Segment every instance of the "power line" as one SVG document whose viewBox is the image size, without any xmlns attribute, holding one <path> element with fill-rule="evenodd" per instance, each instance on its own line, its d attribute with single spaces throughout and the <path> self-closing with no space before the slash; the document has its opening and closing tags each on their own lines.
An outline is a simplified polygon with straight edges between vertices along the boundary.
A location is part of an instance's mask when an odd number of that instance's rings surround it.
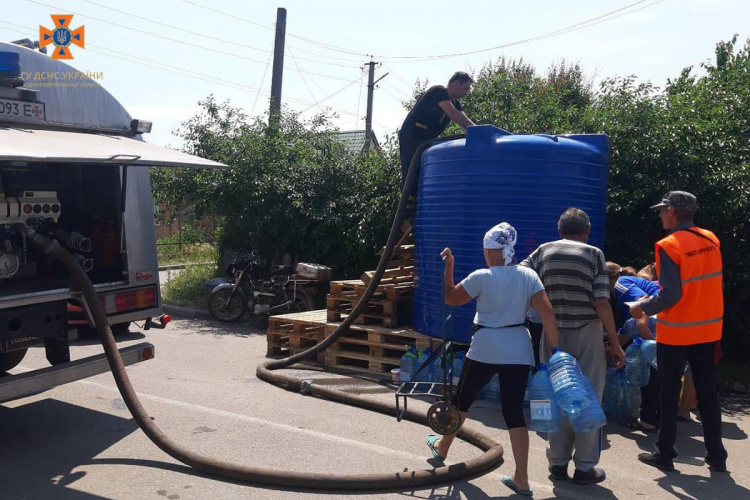
<svg viewBox="0 0 750 500">
<path fill-rule="evenodd" d="M 241 43 L 234 40 L 228 40 L 201 33 L 170 24 L 165 23 L 135 14 L 121 10 L 90 0 L 81 0 L 81 1 L 128 16 L 189 34 L 193 36 L 197 36 L 220 42 L 226 44 L 245 48 L 264 53 L 262 54 L 272 53 L 272 51 Z M 323 61 L 317 61 L 312 59 L 298 58 L 301 60 L 334 66 L 351 68 L 355 66 Z"/>
<path fill-rule="evenodd" d="M 411 94 L 407 93 L 396 87 L 387 81 L 383 79 L 382 83 L 386 85 L 394 91 L 400 94 L 407 99 L 411 99 Z"/>
<path fill-rule="evenodd" d="M 313 100 L 314 102 L 316 99 L 305 78 L 304 74 L 301 70 L 293 53 L 287 46 L 286 48 L 292 57 L 293 62 L 298 69 L 304 84 Z M 323 110 L 317 102 L 316 103 L 319 109 L 323 112 Z"/>
<path fill-rule="evenodd" d="M 408 82 L 392 70 L 389 66 L 383 65 L 384 70 L 385 69 L 392 74 L 399 80 L 404 83 L 407 89 L 409 89 L 409 92 L 412 92 L 414 84 L 412 84 Z"/>
<path fill-rule="evenodd" d="M 356 79 L 352 81 L 348 84 L 332 94 L 318 101 L 304 109 L 299 113 L 303 113 L 322 102 L 327 100 L 342 92 L 351 86 L 355 83 L 361 81 L 361 77 L 360 79 Z"/>
<path fill-rule="evenodd" d="M 203 9 L 255 26 L 266 29 L 274 29 L 267 26 L 233 14 L 206 6 L 189 0 L 179 0 L 181 1 L 199 8 Z M 369 56 L 366 54 L 357 52 L 353 52 L 346 49 L 335 48 L 330 50 L 336 50 L 345 53 L 358 56 Z M 320 42 L 309 41 L 306 39 L 287 32 L 288 36 L 296 38 L 309 43 L 316 43 L 322 46 L 327 45 Z M 297 48 L 298 51 L 321 56 L 322 55 L 310 52 Z M 356 62 L 356 60 L 348 59 L 344 59 L 352 62 Z M 325 57 L 333 57 L 331 56 L 322 56 Z"/>
<path fill-rule="evenodd" d="M 98 45 L 87 44 L 87 50 L 108 57 L 134 63 L 171 73 L 225 86 L 239 90 L 245 90 L 261 92 L 261 89 L 249 86 L 236 82 L 197 72 L 189 69 L 171 65 L 160 61 L 155 61 L 131 54 L 97 46 Z M 1 28 L 11 31 L 27 35 L 36 33 L 22 26 L 0 20 L 0 23 L 23 28 L 23 30 L 8 28 Z M 305 105 L 309 105 L 309 102 L 292 98 L 286 99 Z M 265 94 L 271 94 L 268 92 L 262 92 Z M 164 68 L 173 68 L 171 70 Z"/>
<path fill-rule="evenodd" d="M 640 0 L 626 6 L 596 17 L 550 32 L 540 35 L 492 47 L 459 53 L 427 56 L 396 56 L 391 59 L 400 59 L 389 61 L 391 64 L 413 62 L 420 62 L 464 56 L 487 52 L 501 49 L 513 46 L 549 38 L 592 26 L 615 19 L 619 17 L 633 13 L 666 1 L 667 0 L 658 0 L 641 8 L 620 12 L 651 0 Z M 612 15 L 618 13 L 618 15 Z"/>
<path fill-rule="evenodd" d="M 264 70 L 260 86 L 256 94 L 250 116 L 254 116 L 254 110 L 255 108 L 264 83 L 268 68 L 269 68 L 271 59 L 273 53 L 269 52 L 268 58 Z"/>
<path fill-rule="evenodd" d="M 265 64 L 263 61 L 243 56 L 235 53 L 214 49 L 182 40 L 123 25 L 105 20 L 85 14 L 74 12 L 44 3 L 37 0 L 25 0 L 25 1 L 53 9 L 59 9 L 59 11 L 65 11 L 111 25 L 128 30 L 167 40 L 184 45 L 244 60 L 261 64 Z M 347 79 L 323 74 L 316 74 L 322 77 L 342 81 L 348 81 Z M 295 68 L 286 68 L 294 72 Z"/>
<path fill-rule="evenodd" d="M 356 130 L 359 124 L 358 123 L 359 119 L 360 107 L 362 91 L 362 83 L 364 75 L 364 71 L 362 71 L 359 82 L 359 92 L 357 104 L 357 111 L 355 117 L 355 130 Z"/>
</svg>

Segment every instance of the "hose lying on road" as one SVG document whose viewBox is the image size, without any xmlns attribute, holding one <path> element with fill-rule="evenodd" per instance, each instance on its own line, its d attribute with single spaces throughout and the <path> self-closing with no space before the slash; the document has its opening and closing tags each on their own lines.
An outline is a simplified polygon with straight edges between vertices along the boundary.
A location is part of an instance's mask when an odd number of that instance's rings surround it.
<svg viewBox="0 0 750 500">
<path fill-rule="evenodd" d="M 459 437 L 485 451 L 481 456 L 465 462 L 428 470 L 387 473 L 338 474 L 306 473 L 245 466 L 218 460 L 195 453 L 172 440 L 152 421 L 140 402 L 130 382 L 103 309 L 91 282 L 74 257 L 55 241 L 47 239 L 31 228 L 23 226 L 28 241 L 51 258 L 62 263 L 71 275 L 74 287 L 81 291 L 90 310 L 118 388 L 128 408 L 139 426 L 154 444 L 173 458 L 206 474 L 258 486 L 286 487 L 301 490 L 369 490 L 405 490 L 479 476 L 492 470 L 502 463 L 503 448 L 489 437 L 467 427 L 460 429 Z M 391 416 L 395 416 L 395 406 L 378 401 L 322 386 L 273 371 L 284 368 L 315 355 L 329 346 L 345 333 L 375 292 L 394 250 L 408 201 L 406 193 L 410 193 L 414 184 L 422 152 L 432 143 L 423 144 L 414 155 L 386 246 L 374 276 L 361 299 L 335 332 L 315 347 L 284 359 L 267 361 L 257 368 L 257 377 L 291 391 L 297 391 Z M 403 418 L 427 426 L 427 415 L 410 410 Z"/>
</svg>

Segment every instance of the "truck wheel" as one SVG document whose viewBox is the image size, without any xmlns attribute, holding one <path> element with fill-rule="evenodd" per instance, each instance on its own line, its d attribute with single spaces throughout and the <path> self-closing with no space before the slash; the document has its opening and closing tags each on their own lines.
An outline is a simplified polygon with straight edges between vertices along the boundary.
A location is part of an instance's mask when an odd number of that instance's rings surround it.
<svg viewBox="0 0 750 500">
<path fill-rule="evenodd" d="M 27 353 L 28 349 L 24 349 L 20 350 L 7 353 L 0 353 L 0 373 L 5 372 L 15 367 L 20 363 Z"/>
<path fill-rule="evenodd" d="M 221 322 L 233 322 L 239 319 L 245 312 L 245 302 L 242 295 L 238 293 L 231 297 L 232 290 L 227 288 L 218 290 L 211 293 L 208 303 L 208 308 L 212 317 Z"/>
</svg>

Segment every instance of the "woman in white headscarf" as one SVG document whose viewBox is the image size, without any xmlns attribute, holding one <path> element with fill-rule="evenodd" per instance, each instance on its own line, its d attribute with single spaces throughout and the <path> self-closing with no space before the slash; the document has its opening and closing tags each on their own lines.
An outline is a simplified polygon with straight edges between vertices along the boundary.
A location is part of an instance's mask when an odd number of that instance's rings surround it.
<svg viewBox="0 0 750 500">
<path fill-rule="evenodd" d="M 445 279 L 445 300 L 448 305 L 461 306 L 477 298 L 477 310 L 474 320 L 474 332 L 458 386 L 454 403 L 459 409 L 462 423 L 482 387 L 495 375 L 499 375 L 503 415 L 509 432 L 516 468 L 513 476 L 503 476 L 502 482 L 518 494 L 531 497 L 527 471 L 529 442 L 528 431 L 523 413 L 523 401 L 530 366 L 535 364 L 530 334 L 524 326 L 526 312 L 533 306 L 540 314 L 550 350 L 557 346 L 557 326 L 552 307 L 537 274 L 529 269 L 512 264 L 517 240 L 516 230 L 507 222 L 493 226 L 485 235 L 483 245 L 487 268 L 476 270 L 457 285 L 454 284 L 454 259 L 448 247 L 440 254 L 446 260 Z M 441 437 L 433 435 L 427 437 L 427 443 L 436 459 L 445 459 L 456 434 Z"/>
</svg>

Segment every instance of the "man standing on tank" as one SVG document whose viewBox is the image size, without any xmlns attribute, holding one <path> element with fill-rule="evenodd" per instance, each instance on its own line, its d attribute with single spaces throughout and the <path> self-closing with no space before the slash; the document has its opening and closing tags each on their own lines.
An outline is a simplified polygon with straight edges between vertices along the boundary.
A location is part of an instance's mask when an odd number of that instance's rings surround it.
<svg viewBox="0 0 750 500">
<path fill-rule="evenodd" d="M 454 74 L 450 79 L 447 86 L 438 85 L 430 87 L 419 99 L 404 121 L 399 132 L 399 137 L 401 168 L 401 188 L 403 188 L 413 155 L 421 144 L 436 138 L 446 129 L 452 120 L 464 129 L 475 124 L 463 111 L 462 105 L 460 101 L 470 90 L 473 80 L 469 74 L 459 71 Z M 416 195 L 416 186 L 410 195 Z"/>
</svg>

